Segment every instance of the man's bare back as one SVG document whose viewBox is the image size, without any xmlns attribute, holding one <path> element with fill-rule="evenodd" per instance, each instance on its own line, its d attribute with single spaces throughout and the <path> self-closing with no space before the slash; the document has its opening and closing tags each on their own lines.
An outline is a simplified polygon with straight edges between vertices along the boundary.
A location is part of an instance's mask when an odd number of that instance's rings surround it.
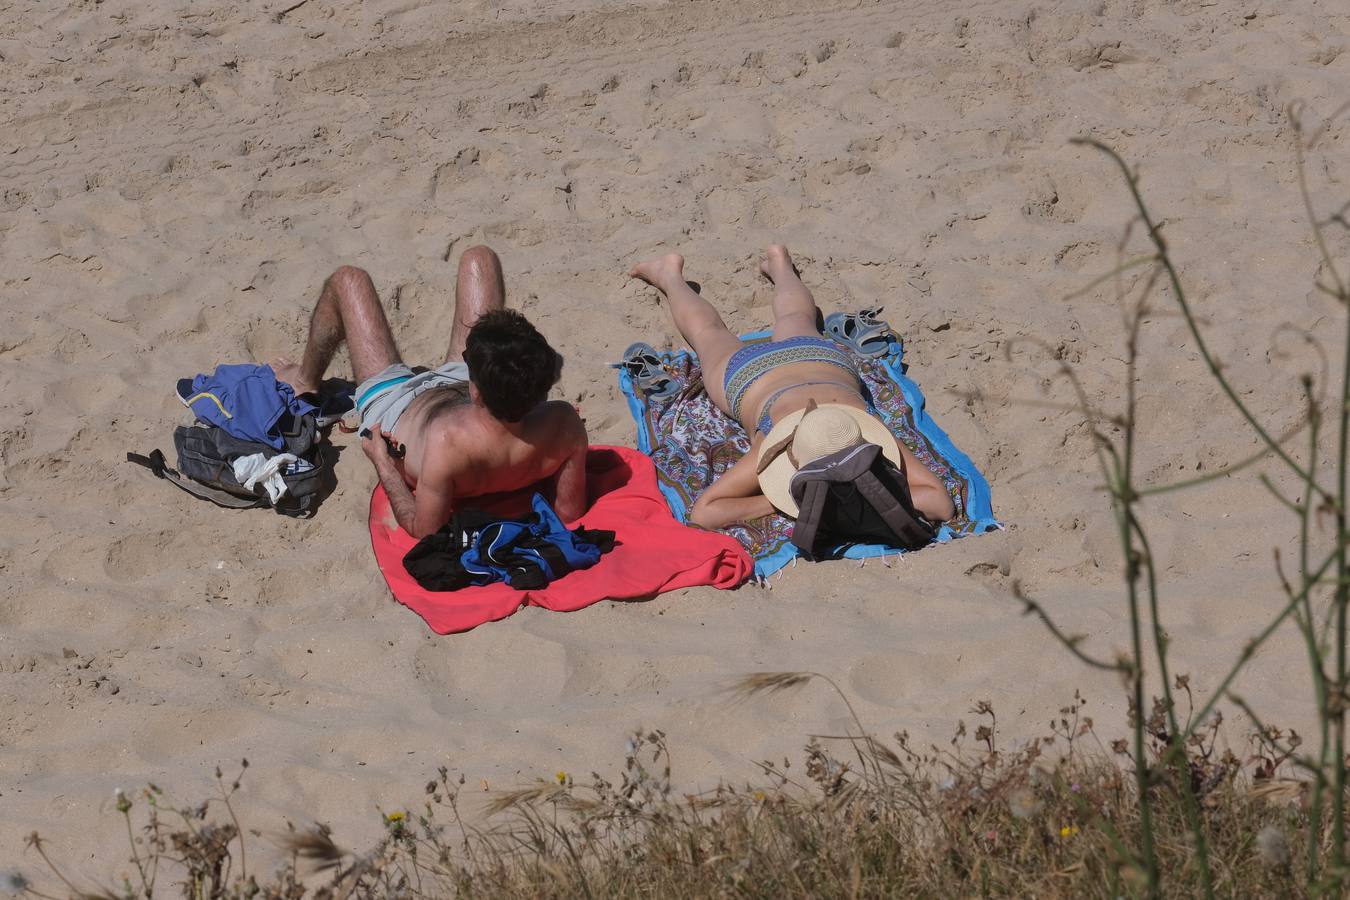
<svg viewBox="0 0 1350 900">
<path fill-rule="evenodd" d="M 312 319 L 308 343 L 301 364 L 276 363 L 277 376 L 301 393 L 316 389 L 338 345 L 346 340 L 356 379 L 364 438 L 361 446 L 374 465 L 402 529 L 419 538 L 440 529 L 465 501 L 539 485 L 547 493 L 551 479 L 555 510 L 567 522 L 585 512 L 585 457 L 587 442 L 584 423 L 571 405 L 544 399 L 558 376 L 559 357 L 522 315 L 504 309 L 504 288 L 499 261 L 489 248 L 475 246 L 461 256 L 453 327 L 446 365 L 434 370 L 415 370 L 403 364 L 370 277 L 358 268 L 341 267 L 326 281 Z M 390 443 L 404 446 L 402 458 L 391 452 Z"/>
<path fill-rule="evenodd" d="M 405 456 L 395 464 L 408 488 L 417 489 L 426 471 L 434 478 L 449 472 L 449 483 L 426 486 L 437 491 L 449 491 L 453 497 L 467 498 L 518 491 L 561 472 L 568 461 L 586 448 L 586 429 L 575 409 L 563 401 L 548 401 L 535 407 L 521 422 L 509 426 L 471 402 L 465 391 L 455 388 L 437 388 L 418 397 L 400 419 L 392 437 L 405 447 Z M 558 488 L 558 513 L 566 522 L 579 516 L 585 509 L 566 507 L 579 499 Z M 522 498 L 522 509 L 528 508 L 528 498 Z"/>
</svg>

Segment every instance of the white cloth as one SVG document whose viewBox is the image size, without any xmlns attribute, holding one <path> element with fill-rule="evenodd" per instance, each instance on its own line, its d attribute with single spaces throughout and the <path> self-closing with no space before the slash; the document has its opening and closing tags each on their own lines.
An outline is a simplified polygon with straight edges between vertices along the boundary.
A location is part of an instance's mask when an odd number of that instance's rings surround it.
<svg viewBox="0 0 1350 900">
<path fill-rule="evenodd" d="M 270 500 L 274 504 L 286 493 L 287 487 L 280 471 L 288 465 L 298 461 L 298 456 L 288 453 L 282 453 L 269 457 L 262 453 L 257 453 L 251 455 L 237 458 L 233 464 L 234 475 L 244 488 L 252 490 L 257 483 L 261 482 Z"/>
</svg>

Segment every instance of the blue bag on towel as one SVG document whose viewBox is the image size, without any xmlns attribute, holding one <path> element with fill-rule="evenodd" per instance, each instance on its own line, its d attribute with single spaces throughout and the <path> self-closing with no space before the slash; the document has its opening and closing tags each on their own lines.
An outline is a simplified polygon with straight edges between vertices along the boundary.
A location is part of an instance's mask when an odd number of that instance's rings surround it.
<svg viewBox="0 0 1350 900">
<path fill-rule="evenodd" d="M 533 515 L 529 521 L 504 520 L 482 527 L 473 543 L 461 556 L 462 566 L 474 584 L 481 585 L 501 581 L 518 590 L 538 589 L 574 570 L 590 568 L 614 545 L 614 532 L 579 529 L 570 532 L 542 495 L 536 493 L 532 501 Z"/>
</svg>

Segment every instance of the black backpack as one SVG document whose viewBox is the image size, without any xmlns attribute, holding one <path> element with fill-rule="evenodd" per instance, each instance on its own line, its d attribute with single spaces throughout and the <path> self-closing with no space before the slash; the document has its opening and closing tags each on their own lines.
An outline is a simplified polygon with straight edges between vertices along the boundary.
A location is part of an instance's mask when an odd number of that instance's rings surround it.
<svg viewBox="0 0 1350 900">
<path fill-rule="evenodd" d="M 311 517 L 320 501 L 332 488 L 331 465 L 322 445 L 315 415 L 292 417 L 282 431 L 284 447 L 279 451 L 265 444 L 239 439 L 218 427 L 200 422 L 176 428 L 173 436 L 178 469 L 169 467 L 163 453 L 157 449 L 146 455 L 127 453 L 127 459 L 149 469 L 155 475 L 194 495 L 227 508 L 273 507 L 280 514 L 302 518 Z M 246 489 L 234 475 L 233 464 L 236 459 L 260 453 L 269 458 L 283 452 L 296 455 L 299 460 L 280 472 L 287 489 L 274 506 L 262 485 Z"/>
<path fill-rule="evenodd" d="M 879 544 L 906 550 L 919 549 L 936 538 L 938 528 L 914 507 L 905 473 L 884 456 L 878 445 L 864 443 L 812 461 L 800 468 L 792 478 L 790 488 L 799 508 L 791 540 L 798 548 L 818 558 L 837 556 L 850 544 Z"/>
</svg>

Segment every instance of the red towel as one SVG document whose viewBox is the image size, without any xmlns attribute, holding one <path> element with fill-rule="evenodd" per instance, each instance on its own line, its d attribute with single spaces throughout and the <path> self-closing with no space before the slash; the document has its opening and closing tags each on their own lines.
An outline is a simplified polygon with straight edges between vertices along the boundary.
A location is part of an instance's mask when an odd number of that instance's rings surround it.
<svg viewBox="0 0 1350 900">
<path fill-rule="evenodd" d="M 591 447 L 587 458 L 588 512 L 572 525 L 616 532 L 616 546 L 591 569 L 572 572 L 541 590 L 519 591 L 500 583 L 448 592 L 432 592 L 421 587 L 405 570 L 402 559 L 417 541 L 398 527 L 383 487 L 377 486 L 371 500 L 369 522 L 374 555 L 391 591 L 398 600 L 420 615 L 439 634 L 465 631 L 510 615 L 526 603 L 557 611 L 574 611 L 603 599 L 649 598 L 663 592 L 702 584 L 728 590 L 741 584 L 751 573 L 752 561 L 740 543 L 726 534 L 696 530 L 676 522 L 659 490 L 653 461 L 636 450 L 617 447 Z"/>
</svg>

